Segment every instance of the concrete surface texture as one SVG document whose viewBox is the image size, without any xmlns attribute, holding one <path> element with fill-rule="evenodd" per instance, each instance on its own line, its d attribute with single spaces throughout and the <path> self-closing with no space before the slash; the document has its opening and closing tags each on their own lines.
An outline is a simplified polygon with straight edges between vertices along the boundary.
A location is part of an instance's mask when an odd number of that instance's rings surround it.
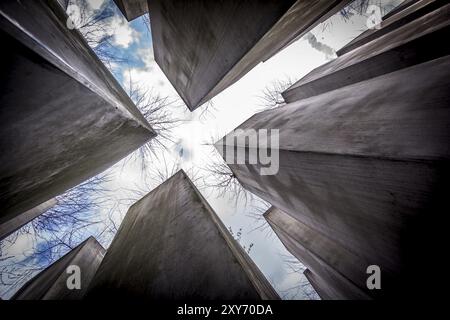
<svg viewBox="0 0 450 320">
<path fill-rule="evenodd" d="M 148 9 L 147 0 L 114 0 L 115 3 L 128 21 L 131 21 L 143 15 L 148 13 Z"/>
<path fill-rule="evenodd" d="M 93 277 L 105 254 L 105 249 L 97 242 L 95 238 L 90 237 L 57 261 L 41 272 L 22 287 L 12 298 L 12 300 L 78 300 L 82 299 Z M 68 278 L 74 273 L 67 272 L 67 268 L 73 265 L 80 267 L 80 278 L 81 282 L 80 289 L 74 289 L 70 290 L 67 285 Z"/>
<path fill-rule="evenodd" d="M 7 48 L 0 63 L 1 70 L 0 115 L 0 182 L 1 224 L 71 188 L 106 169 L 148 141 L 155 133 L 121 87 L 99 60 L 78 32 L 67 27 L 65 11 L 54 1 L 1 1 L 0 6 L 0 35 L 3 46 Z"/>
<path fill-rule="evenodd" d="M 397 281 L 385 286 L 384 294 L 412 287 L 408 279 L 419 268 L 418 259 L 433 264 L 433 254 L 437 254 L 441 248 L 438 236 L 442 226 L 438 217 L 449 209 L 445 194 L 449 186 L 450 92 L 450 55 L 345 87 L 257 114 L 242 124 L 238 129 L 280 129 L 279 173 L 271 176 L 260 176 L 260 164 L 228 165 L 245 188 L 364 259 L 380 266 L 384 274 Z M 237 145 L 237 151 L 243 153 L 248 151 L 244 145 Z M 217 146 L 226 143 L 225 137 Z M 431 281 L 418 285 L 430 285 Z"/>
<path fill-rule="evenodd" d="M 357 82 L 362 81 L 417 64 L 450 54 L 450 43 L 441 40 L 450 38 L 450 5 L 447 1 L 447 4 L 409 23 L 371 41 L 340 57 L 315 69 L 281 94 L 287 103 L 306 98 L 343 87 Z"/>
<path fill-rule="evenodd" d="M 229 233 L 218 217 L 183 171 L 180 171 L 131 207 L 121 225 L 88 291 L 86 299 L 123 299 L 127 300 L 166 299 L 279 299 L 277 294 L 256 266 Z"/>
<path fill-rule="evenodd" d="M 155 60 L 191 111 L 206 102 L 238 80 L 259 63 L 266 60 L 294 39 L 304 34 L 332 13 L 336 12 L 349 1 L 296 0 L 273 1 L 215 1 L 197 0 L 193 1 L 155 0 L 148 2 Z"/>
<path fill-rule="evenodd" d="M 45 212 L 57 204 L 56 198 L 53 198 L 27 211 L 16 216 L 16 217 L 1 224 L 0 225 L 0 241 L 8 236 Z"/>
<path fill-rule="evenodd" d="M 448 3 L 448 0 L 422 0 L 414 3 L 398 13 L 383 20 L 378 28 L 369 29 L 362 33 L 342 48 L 336 52 L 338 56 L 340 56 L 357 48 L 400 27 L 417 19 L 435 10 Z"/>
<path fill-rule="evenodd" d="M 299 221 L 282 211 L 272 206 L 264 215 L 266 220 L 290 253 L 317 275 L 323 282 L 320 287 L 326 292 L 327 299 L 334 299 L 338 300 L 347 299 L 370 299 L 378 292 L 368 290 L 366 286 L 366 281 L 367 277 L 366 270 L 367 266 L 372 264 L 371 261 L 365 260 L 323 234 Z M 382 279 L 385 282 L 389 279 Z"/>
</svg>

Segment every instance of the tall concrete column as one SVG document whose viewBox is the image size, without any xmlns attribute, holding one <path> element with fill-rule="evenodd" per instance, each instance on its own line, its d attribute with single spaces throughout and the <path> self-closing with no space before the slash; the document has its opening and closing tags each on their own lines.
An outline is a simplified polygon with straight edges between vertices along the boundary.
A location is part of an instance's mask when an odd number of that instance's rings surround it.
<svg viewBox="0 0 450 320">
<path fill-rule="evenodd" d="M 51 265 L 25 284 L 12 298 L 12 300 L 78 300 L 82 299 L 93 277 L 105 254 L 105 249 L 99 244 L 95 238 L 90 237 L 57 261 Z M 75 273 L 69 266 L 75 266 L 79 268 L 80 282 L 80 289 L 69 289 L 67 285 L 68 279 L 71 284 L 69 277 Z"/>
<path fill-rule="evenodd" d="M 342 48 L 336 52 L 338 56 L 340 56 L 357 48 L 392 31 L 425 15 L 449 3 L 445 0 L 421 0 L 413 3 L 402 11 L 383 20 L 377 28 L 367 30 L 354 39 Z"/>
<path fill-rule="evenodd" d="M 11 0 L 0 2 L 0 37 L 2 45 L 6 49 L 0 62 L 1 74 L 0 109 L 0 202 L 2 210 L 0 217 L 0 225 L 71 188 L 106 169 L 151 139 L 155 134 L 145 119 L 118 83 L 89 47 L 77 30 L 71 30 L 65 12 L 56 1 L 25 1 Z"/>
<path fill-rule="evenodd" d="M 183 171 L 179 172 L 132 206 L 123 221 L 87 293 L 87 299 L 136 299 L 140 300 L 153 299 L 251 299 L 278 299 L 278 295 L 246 253 L 232 237 L 218 217 Z"/>
<path fill-rule="evenodd" d="M 9 220 L 2 224 L 0 224 L 0 241 L 7 237 L 31 221 L 47 211 L 53 207 L 58 203 L 55 197 L 23 213 L 18 215 L 14 219 Z"/>
<path fill-rule="evenodd" d="M 295 39 L 302 36 L 327 17 L 341 9 L 349 0 L 324 1 L 320 0 L 244 1 L 237 0 L 221 1 L 198 0 L 194 1 L 160 0 L 150 0 L 148 4 L 152 33 L 152 38 L 155 60 L 191 111 L 197 108 L 237 81 L 259 63 L 266 60 Z"/>
<path fill-rule="evenodd" d="M 320 277 L 322 283 L 320 286 L 323 291 L 327 292 L 326 299 L 371 299 L 376 292 L 369 291 L 366 285 L 366 281 L 367 277 L 366 270 L 373 262 L 357 255 L 318 231 L 295 219 L 277 208 L 271 207 L 264 215 L 266 220 L 289 252 L 318 276 Z M 392 280 L 385 278 L 384 282 Z"/>
<path fill-rule="evenodd" d="M 236 158 L 229 166 L 244 187 L 304 224 L 325 235 L 333 241 L 368 261 L 381 267 L 382 273 L 396 279 L 391 287 L 385 286 L 383 293 L 405 292 L 413 286 L 433 286 L 433 280 L 418 284 L 409 280 L 422 268 L 418 261 L 425 261 L 430 265 L 436 265 L 436 258 L 443 250 L 439 236 L 442 231 L 442 214 L 450 209 L 445 191 L 450 187 L 450 150 L 448 146 L 450 135 L 450 56 L 441 58 L 345 87 L 257 114 L 238 127 L 242 131 L 229 133 L 230 137 L 237 136 L 241 142 L 245 136 L 253 136 L 259 129 L 279 129 L 279 169 L 275 175 L 261 175 L 262 164 L 236 164 Z M 242 156 L 250 150 L 245 143 L 234 143 L 238 155 Z M 220 150 L 233 139 L 225 138 L 216 144 Z"/>
<path fill-rule="evenodd" d="M 281 94 L 287 103 L 306 98 L 379 76 L 450 54 L 450 43 L 441 40 L 450 38 L 450 5 L 447 1 L 447 4 L 427 14 L 349 52 L 328 63 L 316 68 Z"/>
</svg>

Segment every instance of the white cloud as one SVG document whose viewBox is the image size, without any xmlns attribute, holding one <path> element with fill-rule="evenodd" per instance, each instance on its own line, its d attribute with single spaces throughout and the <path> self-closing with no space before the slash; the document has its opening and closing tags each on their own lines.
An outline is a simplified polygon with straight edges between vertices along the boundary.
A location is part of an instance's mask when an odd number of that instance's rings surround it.
<svg viewBox="0 0 450 320">
<path fill-rule="evenodd" d="M 118 46 L 125 48 L 127 48 L 134 42 L 139 42 L 139 33 L 131 27 L 131 26 L 123 17 L 115 16 L 111 22 L 111 26 L 113 31 L 112 33 L 113 37 L 113 43 Z"/>
</svg>

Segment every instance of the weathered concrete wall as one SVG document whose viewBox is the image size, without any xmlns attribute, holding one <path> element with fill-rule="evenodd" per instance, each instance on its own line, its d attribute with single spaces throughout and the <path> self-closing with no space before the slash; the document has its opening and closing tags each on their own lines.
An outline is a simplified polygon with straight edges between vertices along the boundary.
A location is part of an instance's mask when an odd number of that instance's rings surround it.
<svg viewBox="0 0 450 320">
<path fill-rule="evenodd" d="M 155 134 L 147 122 L 114 78 L 101 63 L 76 30 L 69 30 L 66 25 L 66 16 L 63 9 L 54 1 L 11 1 L 0 2 L 0 35 L 3 46 L 7 48 L 0 62 L 1 71 L 0 108 L 0 200 L 1 205 L 0 224 L 58 195 L 106 169 L 148 141 Z"/>
<path fill-rule="evenodd" d="M 293 103 L 280 108 L 256 114 L 238 128 L 243 129 L 280 129 L 279 172 L 274 176 L 260 176 L 260 165 L 244 165 L 230 164 L 231 169 L 245 188 L 363 258 L 380 266 L 384 274 L 396 280 L 392 287 L 385 286 L 383 294 L 401 291 L 414 285 L 407 279 L 417 271 L 419 260 L 433 264 L 433 256 L 442 250 L 438 236 L 441 225 L 439 216 L 450 208 L 444 192 L 449 188 L 450 90 L 450 55 L 435 60 Z M 245 146 L 237 146 L 238 153 L 246 152 Z M 433 281 L 417 285 L 430 285 Z"/>
<path fill-rule="evenodd" d="M 450 3 L 440 8 L 386 34 L 342 56 L 315 69 L 281 94 L 287 103 L 306 98 L 379 76 L 417 64 L 450 54 L 450 43 L 441 40 L 450 38 Z"/>
<path fill-rule="evenodd" d="M 147 0 L 114 0 L 114 1 L 122 13 L 126 18 L 129 21 L 131 21 L 147 13 L 148 13 L 148 9 Z"/>
<path fill-rule="evenodd" d="M 82 299 L 90 283 L 106 252 L 104 248 L 92 237 L 90 237 L 53 264 L 44 270 L 28 282 L 13 296 L 12 300 L 78 300 Z M 76 289 L 70 290 L 67 286 L 68 277 L 73 273 L 67 273 L 67 268 L 72 265 L 76 265 L 80 268 L 81 282 L 81 286 L 79 290 Z"/>
<path fill-rule="evenodd" d="M 0 224 L 0 241 L 19 229 L 23 226 L 37 217 L 51 208 L 57 204 L 56 197 L 49 200 L 23 213 L 18 215 L 14 218 L 5 222 L 2 224 Z"/>
<path fill-rule="evenodd" d="M 171 0 L 148 1 L 155 59 L 167 77 L 191 111 L 203 104 L 238 80 L 259 63 L 266 60 L 291 41 L 300 36 L 322 21 L 323 17 L 335 12 L 349 1 L 294 0 L 278 1 L 210 1 L 200 0 L 187 2 Z"/>
<path fill-rule="evenodd" d="M 89 289 L 87 299 L 245 299 L 275 299 L 279 297 L 260 271 L 228 232 L 220 220 L 183 171 L 179 172 L 135 204 L 130 208 L 99 269 Z"/>
<path fill-rule="evenodd" d="M 357 48 L 396 29 L 421 17 L 449 3 L 447 0 L 422 0 L 412 4 L 397 14 L 391 16 L 380 23 L 380 28 L 369 29 L 362 33 L 342 48 L 336 52 L 339 57 L 340 56 Z"/>
<path fill-rule="evenodd" d="M 266 220 L 290 253 L 322 279 L 327 280 L 321 285 L 322 291 L 325 291 L 328 299 L 370 299 L 376 292 L 368 290 L 366 286 L 366 278 L 367 280 L 366 267 L 374 263 L 364 257 L 360 257 L 325 235 L 297 220 L 279 209 L 272 207 L 264 214 Z M 390 281 L 387 277 L 383 282 Z"/>
</svg>

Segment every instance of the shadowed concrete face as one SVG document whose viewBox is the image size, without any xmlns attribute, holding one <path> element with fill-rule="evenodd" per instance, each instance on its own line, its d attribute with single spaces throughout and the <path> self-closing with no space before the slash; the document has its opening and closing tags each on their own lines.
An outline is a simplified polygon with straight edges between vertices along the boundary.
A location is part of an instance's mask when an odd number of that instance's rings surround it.
<svg viewBox="0 0 450 320">
<path fill-rule="evenodd" d="M 299 221 L 275 207 L 271 207 L 264 215 L 266 220 L 290 253 L 298 259 L 303 264 L 313 271 L 315 275 L 320 277 L 322 291 L 326 291 L 326 299 L 369 299 L 376 293 L 367 289 L 366 284 L 366 280 L 367 276 L 366 272 L 367 266 L 371 265 L 371 262 L 360 257 L 323 234 Z M 382 281 L 384 282 L 391 279 L 386 278 Z"/>
<path fill-rule="evenodd" d="M 369 29 L 362 33 L 342 48 L 336 52 L 338 56 L 340 56 L 357 48 L 392 31 L 425 15 L 449 3 L 447 0 L 421 0 L 423 1 L 418 1 L 400 12 L 385 19 L 380 23 L 379 28 Z"/>
<path fill-rule="evenodd" d="M 66 25 L 67 18 L 62 8 L 54 1 L 5 1 L 0 3 L 0 35 L 3 46 L 7 48 L 0 63 L 1 71 L 0 110 L 0 201 L 2 208 L 0 224 L 58 195 L 106 169 L 148 141 L 154 134 L 148 123 L 117 82 L 98 59 L 76 30 L 69 30 Z"/>
<path fill-rule="evenodd" d="M 296 0 L 273 1 L 242 1 L 238 0 L 220 1 L 197 0 L 191 1 L 160 0 L 148 1 L 155 60 L 191 111 L 203 104 L 238 80 L 259 63 L 269 58 L 290 42 L 304 34 L 324 19 L 340 9 L 349 1 Z"/>
<path fill-rule="evenodd" d="M 135 204 L 130 208 L 99 269 L 89 289 L 87 299 L 187 299 L 278 299 L 276 293 L 256 266 L 228 232 L 220 220 L 183 171 L 179 172 Z"/>
<path fill-rule="evenodd" d="M 450 89 L 450 57 L 446 56 L 429 62 L 286 105 L 280 108 L 256 114 L 239 127 L 239 129 L 280 129 L 280 172 L 271 176 L 260 176 L 260 165 L 229 165 L 244 187 L 305 224 L 368 261 L 381 267 L 384 273 L 398 280 L 392 287 L 384 286 L 384 295 L 406 292 L 414 285 L 425 286 L 432 285 L 433 281 L 418 284 L 408 279 L 421 269 L 420 261 L 434 262 L 441 249 L 439 237 L 442 227 L 440 215 L 449 209 L 445 193 L 449 189 Z M 245 152 L 245 148 L 238 148 L 238 152 Z"/>
<path fill-rule="evenodd" d="M 56 197 L 49 200 L 25 212 L 18 215 L 14 218 L 5 222 L 2 224 L 0 224 L 0 241 L 8 236 L 42 214 L 57 204 Z"/>
<path fill-rule="evenodd" d="M 338 58 L 315 69 L 294 84 L 282 94 L 286 102 L 292 102 L 303 99 L 385 74 L 450 54 L 450 44 L 442 39 L 450 39 L 450 5 L 447 0 L 447 5 L 441 7 L 409 23 L 373 40 Z"/>
<path fill-rule="evenodd" d="M 12 300 L 78 300 L 82 299 L 93 277 L 105 254 L 105 249 L 97 242 L 95 238 L 91 237 L 85 241 L 29 281 L 13 296 Z M 68 268 L 70 266 L 78 266 L 80 271 L 80 289 L 74 289 L 70 290 L 67 285 L 68 280 L 72 273 Z"/>
<path fill-rule="evenodd" d="M 114 0 L 114 1 L 122 13 L 126 18 L 129 21 L 131 21 L 147 13 L 148 13 L 148 11 L 147 0 Z"/>
</svg>

